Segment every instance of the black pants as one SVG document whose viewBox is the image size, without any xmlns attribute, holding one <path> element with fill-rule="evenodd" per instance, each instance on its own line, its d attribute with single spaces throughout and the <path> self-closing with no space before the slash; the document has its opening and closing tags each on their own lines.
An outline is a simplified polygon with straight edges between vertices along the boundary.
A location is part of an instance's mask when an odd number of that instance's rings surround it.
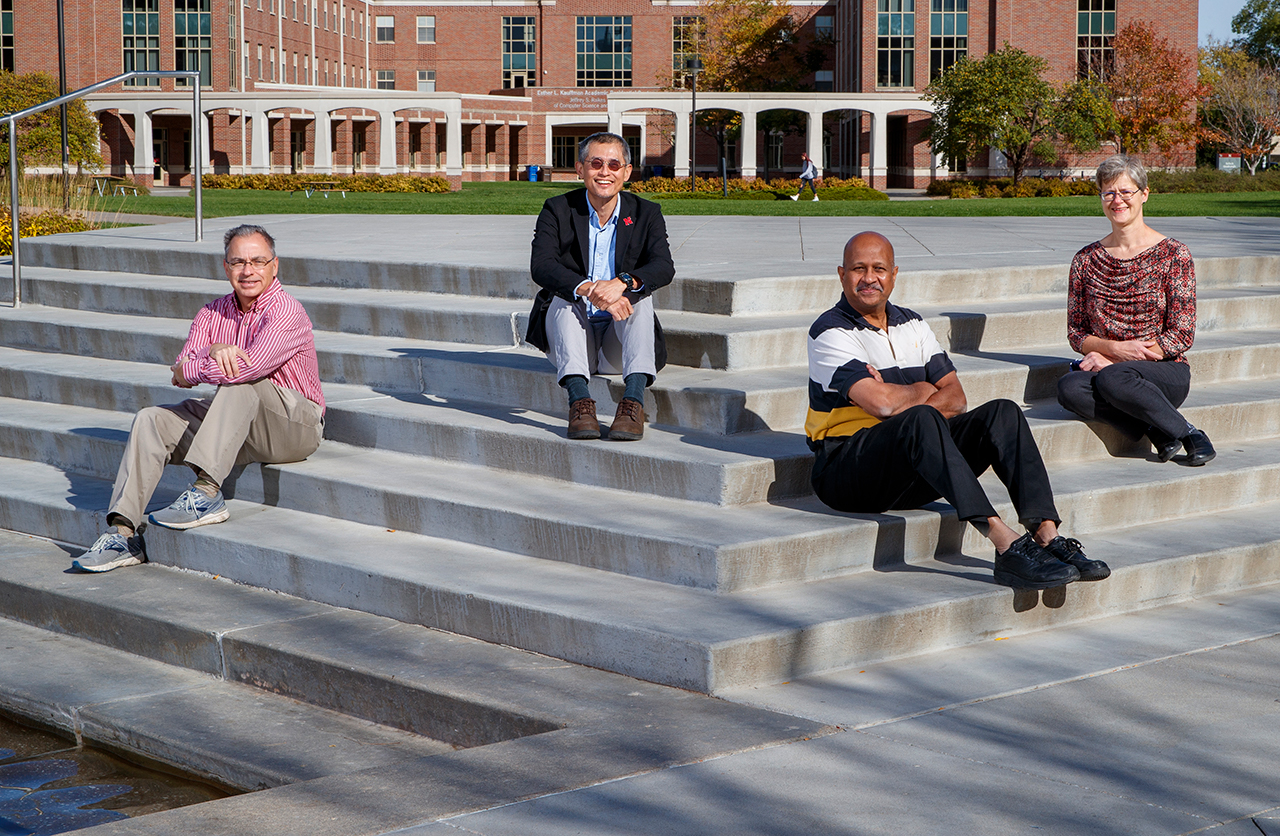
<svg viewBox="0 0 1280 836">
<path fill-rule="evenodd" d="M 828 506 L 841 511 L 871 513 L 918 507 L 943 497 L 951 504 L 961 520 L 983 520 L 997 514 L 976 478 L 990 467 L 1007 488 L 1020 519 L 1032 527 L 1044 520 L 1060 521 L 1053 499 L 1047 472 L 1021 409 L 1010 400 L 995 400 L 948 420 L 932 407 L 920 404 L 850 437 L 825 440 L 815 459 L 812 482 L 816 495 Z"/>
<path fill-rule="evenodd" d="M 1185 363 L 1170 361 L 1126 361 L 1107 366 L 1097 372 L 1075 371 L 1063 376 L 1058 383 L 1058 401 L 1063 407 L 1088 420 L 1099 420 L 1113 425 L 1133 441 L 1141 438 L 1151 426 L 1171 439 L 1183 438 L 1189 431 L 1189 424 L 1177 409 L 1186 399 L 1190 385 L 1190 367 Z"/>
</svg>

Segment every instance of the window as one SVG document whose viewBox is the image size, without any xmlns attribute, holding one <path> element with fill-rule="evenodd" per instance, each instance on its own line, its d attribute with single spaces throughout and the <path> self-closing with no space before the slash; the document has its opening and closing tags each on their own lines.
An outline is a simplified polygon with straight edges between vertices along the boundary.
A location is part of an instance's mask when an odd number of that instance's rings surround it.
<svg viewBox="0 0 1280 836">
<path fill-rule="evenodd" d="M 294 84 L 299 83 L 299 62 L 298 60 L 299 56 L 297 52 L 293 53 L 292 66 L 292 79 Z"/>
<path fill-rule="evenodd" d="M 159 71 L 159 39 L 160 29 L 159 0 L 122 0 L 123 68 L 124 72 L 139 71 Z M 159 79 L 135 79 L 125 83 L 129 86 L 159 86 Z"/>
<path fill-rule="evenodd" d="M 297 10 L 298 8 L 297 4 L 297 0 L 291 0 L 292 6 L 292 19 L 296 21 L 298 18 Z"/>
<path fill-rule="evenodd" d="M 1078 0 L 1077 51 L 1077 73 L 1080 78 L 1091 76 L 1103 79 L 1114 59 L 1112 44 L 1116 29 L 1116 0 Z"/>
<path fill-rule="evenodd" d="M 784 134 L 777 130 L 772 130 L 766 135 L 765 152 L 766 168 L 780 172 L 783 167 L 783 152 Z"/>
<path fill-rule="evenodd" d="M 502 17 L 502 34 L 503 64 L 502 85 L 504 89 L 519 88 L 537 85 L 535 49 L 536 45 L 535 18 L 531 16 Z"/>
<path fill-rule="evenodd" d="M 702 33 L 703 19 L 698 16 L 675 16 L 672 20 L 672 86 L 683 88 L 687 85 L 686 67 L 688 59 L 698 56 Z"/>
<path fill-rule="evenodd" d="M 417 92 L 436 92 L 436 75 L 435 70 L 417 70 Z"/>
<path fill-rule="evenodd" d="M 878 9 L 877 20 L 877 66 L 876 87 L 914 87 L 914 26 L 915 0 L 877 0 Z"/>
<path fill-rule="evenodd" d="M 252 77 L 252 71 L 250 50 L 250 46 L 249 42 L 244 42 L 244 77 L 247 79 Z"/>
<path fill-rule="evenodd" d="M 199 71 L 201 86 L 211 86 L 211 17 L 210 0 L 174 0 L 175 16 L 174 22 L 175 40 L 175 71 Z M 187 80 L 179 78 L 175 84 L 182 86 L 187 84 Z"/>
<path fill-rule="evenodd" d="M 264 77 L 263 60 L 263 46 L 260 44 L 257 45 L 257 79 L 262 81 Z"/>
<path fill-rule="evenodd" d="M 829 70 L 820 70 L 815 73 L 815 91 L 820 92 L 832 92 L 834 89 L 834 72 Z"/>
<path fill-rule="evenodd" d="M 394 43 L 395 39 L 395 21 L 394 16 L 375 16 L 376 30 L 375 34 L 377 43 Z"/>
<path fill-rule="evenodd" d="M 958 60 L 967 56 L 968 0 L 931 0 L 930 29 L 930 80 L 936 78 Z"/>
<path fill-rule="evenodd" d="M 376 70 L 376 85 L 377 89 L 388 90 L 395 90 L 395 70 Z"/>
<path fill-rule="evenodd" d="M 0 0 L 0 69 L 13 72 L 15 68 L 14 37 L 14 23 L 13 0 Z"/>
<path fill-rule="evenodd" d="M 576 23 L 577 87 L 630 87 L 632 83 L 632 18 L 628 16 L 578 16 Z"/>
<path fill-rule="evenodd" d="M 308 85 L 314 85 L 314 80 L 311 74 L 311 70 L 309 60 L 309 56 L 305 55 L 303 57 L 303 71 L 304 83 Z"/>
<path fill-rule="evenodd" d="M 417 41 L 420 44 L 435 44 L 435 14 L 421 14 L 417 16 Z"/>
<path fill-rule="evenodd" d="M 824 15 L 819 15 L 815 17 L 815 34 L 817 38 L 830 41 L 835 39 L 835 20 L 834 16 Z"/>
<path fill-rule="evenodd" d="M 302 8 L 302 20 L 304 24 L 310 23 L 309 12 L 309 8 L 312 0 L 304 0 Z"/>
<path fill-rule="evenodd" d="M 275 47 L 270 47 L 270 81 L 275 82 L 276 80 L 276 52 Z"/>
<path fill-rule="evenodd" d="M 577 146 L 580 138 L 571 136 L 553 136 L 552 157 L 552 168 L 573 168 L 577 160 Z"/>
</svg>

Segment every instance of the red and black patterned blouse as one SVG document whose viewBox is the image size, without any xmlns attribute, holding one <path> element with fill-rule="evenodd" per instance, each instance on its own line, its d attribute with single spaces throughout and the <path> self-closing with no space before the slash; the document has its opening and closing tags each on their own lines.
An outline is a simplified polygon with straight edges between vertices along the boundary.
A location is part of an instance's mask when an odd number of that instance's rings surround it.
<svg viewBox="0 0 1280 836">
<path fill-rule="evenodd" d="M 1073 259 L 1069 279 L 1067 318 L 1068 339 L 1072 349 L 1083 354 L 1082 342 L 1088 335 L 1116 341 L 1155 339 L 1168 360 L 1187 363 L 1185 353 L 1193 344 L 1196 319 L 1196 287 L 1194 263 L 1188 247 L 1172 238 L 1166 238 L 1131 259 L 1119 259 L 1109 254 L 1099 241 L 1080 250 Z"/>
</svg>

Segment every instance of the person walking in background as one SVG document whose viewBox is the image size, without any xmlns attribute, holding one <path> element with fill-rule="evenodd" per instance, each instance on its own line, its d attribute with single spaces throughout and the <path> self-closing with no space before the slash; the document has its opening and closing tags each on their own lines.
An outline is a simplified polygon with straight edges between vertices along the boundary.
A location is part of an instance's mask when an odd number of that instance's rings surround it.
<svg viewBox="0 0 1280 836">
<path fill-rule="evenodd" d="M 803 165 L 800 177 L 801 183 L 800 188 L 797 194 L 791 197 L 792 201 L 797 201 L 804 191 L 806 185 L 808 185 L 813 195 L 812 201 L 819 201 L 816 189 L 816 180 L 818 176 L 818 171 L 815 165 L 806 152 L 801 154 Z"/>
<path fill-rule="evenodd" d="M 1116 154 L 1099 165 L 1097 176 L 1103 211 L 1111 225 L 1111 234 L 1076 253 L 1069 276 L 1067 336 L 1072 349 L 1083 355 L 1058 382 L 1059 404 L 1082 418 L 1110 423 L 1132 440 L 1148 437 L 1160 462 L 1169 461 L 1182 448 L 1186 465 L 1202 466 L 1217 455 L 1206 433 L 1190 424 L 1177 410 L 1189 394 L 1191 371 L 1185 354 L 1194 342 L 1196 318 L 1196 285 L 1194 263 L 1187 246 L 1148 227 L 1142 212 L 1149 195 L 1147 172 L 1137 157 Z"/>
</svg>

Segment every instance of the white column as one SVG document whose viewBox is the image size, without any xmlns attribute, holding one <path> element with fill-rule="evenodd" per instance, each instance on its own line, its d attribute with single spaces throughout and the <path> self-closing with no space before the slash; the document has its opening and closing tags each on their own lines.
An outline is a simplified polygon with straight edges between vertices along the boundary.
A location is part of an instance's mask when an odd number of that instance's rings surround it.
<svg viewBox="0 0 1280 836">
<path fill-rule="evenodd" d="M 741 178 L 746 179 L 752 179 L 756 177 L 757 171 L 757 143 L 758 139 L 757 122 L 757 114 L 749 104 L 742 112 L 742 120 L 739 143 L 741 150 Z"/>
<path fill-rule="evenodd" d="M 623 116 L 621 110 L 615 110 L 611 102 L 608 111 L 608 116 L 607 131 L 622 136 Z"/>
<path fill-rule="evenodd" d="M 395 112 L 387 110 L 378 110 L 379 136 L 379 166 L 378 170 L 380 174 L 395 174 L 398 170 L 396 155 L 397 150 Z"/>
<path fill-rule="evenodd" d="M 821 173 L 823 165 L 823 145 L 822 141 L 823 115 L 822 109 L 808 112 L 807 127 L 807 153 L 810 159 Z"/>
<path fill-rule="evenodd" d="M 251 112 L 251 136 L 250 173 L 261 174 L 270 173 L 270 159 L 268 153 L 270 127 L 266 110 L 256 110 Z"/>
<path fill-rule="evenodd" d="M 461 99 L 449 102 L 446 108 L 446 139 L 445 172 L 447 176 L 453 176 L 462 177 L 462 132 Z"/>
<path fill-rule="evenodd" d="M 881 190 L 887 188 L 887 114 L 872 113 L 870 124 L 871 142 L 870 179 L 868 185 Z"/>
<path fill-rule="evenodd" d="M 686 108 L 675 111 L 675 148 L 674 177 L 689 177 L 690 135 L 691 129 L 691 109 Z"/>
<path fill-rule="evenodd" d="M 315 145 L 314 164 L 314 171 L 319 174 L 333 174 L 332 137 L 332 121 L 330 113 L 325 110 L 317 110 L 315 114 L 314 127 L 314 141 Z"/>
<path fill-rule="evenodd" d="M 134 152 L 134 176 L 145 174 L 148 178 L 154 174 L 153 158 L 153 139 L 152 121 L 148 112 L 141 109 L 135 111 Z"/>
<path fill-rule="evenodd" d="M 201 162 L 202 170 L 206 173 L 212 173 L 212 158 L 211 139 L 210 118 L 208 113 L 202 113 L 199 115 L 200 123 L 200 143 L 203 159 Z"/>
</svg>

